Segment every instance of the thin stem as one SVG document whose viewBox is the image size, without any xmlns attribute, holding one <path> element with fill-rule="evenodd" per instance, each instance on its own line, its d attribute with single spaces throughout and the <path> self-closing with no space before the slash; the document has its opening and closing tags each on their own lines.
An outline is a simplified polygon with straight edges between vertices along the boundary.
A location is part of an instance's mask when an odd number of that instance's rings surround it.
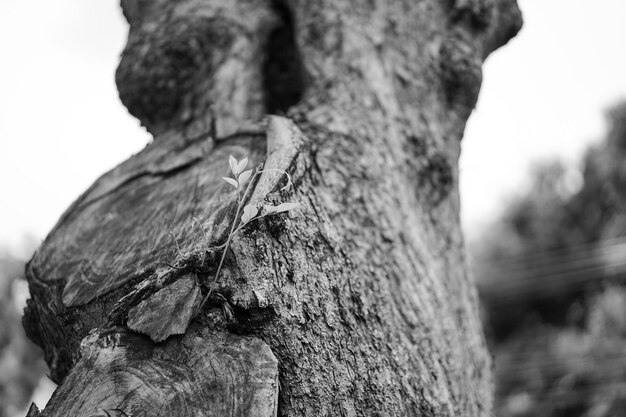
<svg viewBox="0 0 626 417">
<path fill-rule="evenodd" d="M 174 231 L 171 231 L 169 232 L 173 239 L 174 239 L 177 250 L 180 257 L 184 257 L 183 256 L 182 252 L 178 243 L 178 241 L 176 237 L 173 232 Z"/>
<path fill-rule="evenodd" d="M 205 226 L 201 223 L 201 218 L 193 217 L 192 219 L 192 223 L 196 225 L 201 229 L 203 236 L 205 246 L 208 246 L 209 242 L 209 237 L 206 230 Z"/>
<path fill-rule="evenodd" d="M 226 242 L 224 245 L 225 247 L 222 254 L 215 276 L 212 282 L 217 282 L 228 248 L 238 222 L 240 212 L 249 190 L 252 184 L 256 178 L 259 173 L 258 170 L 250 181 L 242 197 L 240 197 L 239 188 L 237 190 L 238 197 L 238 201 L 236 213 Z M 203 300 L 201 304 L 200 308 L 202 308 L 212 292 L 212 287 Z"/>
<path fill-rule="evenodd" d="M 247 223 L 239 225 L 236 230 L 232 233 L 235 234 L 244 227 L 250 223 L 254 221 L 268 216 L 275 213 L 267 213 L 262 215 L 254 217 L 255 218 L 250 219 Z"/>
</svg>

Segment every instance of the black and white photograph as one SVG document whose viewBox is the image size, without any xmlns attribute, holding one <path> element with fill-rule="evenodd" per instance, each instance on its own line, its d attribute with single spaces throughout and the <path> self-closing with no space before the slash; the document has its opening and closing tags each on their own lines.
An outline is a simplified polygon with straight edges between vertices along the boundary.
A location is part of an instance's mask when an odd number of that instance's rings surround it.
<svg viewBox="0 0 626 417">
<path fill-rule="evenodd" d="M 0 417 L 626 417 L 626 2 L 622 0 L 73 0 L 0 0 Z"/>
</svg>

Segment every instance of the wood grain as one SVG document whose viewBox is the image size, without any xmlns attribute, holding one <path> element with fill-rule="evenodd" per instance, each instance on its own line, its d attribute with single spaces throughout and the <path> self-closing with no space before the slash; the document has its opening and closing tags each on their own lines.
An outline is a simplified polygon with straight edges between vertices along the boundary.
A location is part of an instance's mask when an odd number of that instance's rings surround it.
<svg viewBox="0 0 626 417">
<path fill-rule="evenodd" d="M 186 275 L 160 290 L 129 310 L 127 324 L 130 329 L 149 336 L 154 342 L 160 342 L 175 334 L 183 334 L 187 328 L 190 322 L 197 312 L 202 298 L 199 286 L 194 276 Z"/>
<path fill-rule="evenodd" d="M 201 140 L 185 144 L 182 150 L 172 151 L 176 156 L 173 163 L 165 154 L 163 163 L 154 156 L 157 150 L 163 151 L 162 145 L 148 147 L 141 155 L 128 161 L 100 179 L 69 209 L 46 239 L 28 267 L 43 281 L 63 280 L 65 284 L 63 291 L 63 303 L 67 306 L 83 305 L 141 275 L 152 274 L 166 263 L 175 264 L 186 255 L 196 251 L 203 251 L 214 242 L 224 238 L 221 234 L 212 234 L 206 242 L 204 230 L 195 222 L 194 218 L 213 225 L 213 230 L 224 231 L 231 220 L 230 216 L 237 193 L 220 178 L 229 172 L 227 161 L 230 154 L 240 157 L 246 154 L 253 164 L 262 161 L 264 140 L 258 147 L 249 145 L 249 138 L 247 143 L 215 147 L 206 157 L 203 150 L 211 143 Z"/>
<path fill-rule="evenodd" d="M 163 344 L 155 345 L 146 337 L 124 331 L 90 335 L 82 344 L 82 357 L 68 376 L 65 382 L 54 394 L 46 408 L 46 417 L 87 416 L 125 415 L 130 416 L 247 416 L 272 417 L 276 415 L 278 388 L 277 361 L 268 346 L 257 338 L 239 336 L 223 332 L 194 328 L 184 336 L 173 337 Z"/>
</svg>

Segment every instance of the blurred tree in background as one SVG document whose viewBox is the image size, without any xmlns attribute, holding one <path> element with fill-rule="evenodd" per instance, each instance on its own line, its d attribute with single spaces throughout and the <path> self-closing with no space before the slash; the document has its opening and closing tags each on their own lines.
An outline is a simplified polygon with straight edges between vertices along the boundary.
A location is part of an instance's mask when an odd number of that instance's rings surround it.
<svg viewBox="0 0 626 417">
<path fill-rule="evenodd" d="M 21 323 L 22 310 L 26 294 L 26 285 L 23 278 L 24 270 L 24 260 L 15 257 L 6 250 L 0 250 L 0 417 L 11 416 L 28 406 L 33 392 L 46 369 L 40 349 L 35 346 L 26 338 Z M 19 290 L 21 286 L 24 292 L 20 298 Z"/>
<path fill-rule="evenodd" d="M 486 326 L 496 361 L 498 416 L 566 416 L 603 417 L 626 416 L 626 291 L 623 287 L 626 273 L 626 101 L 613 107 L 607 114 L 609 129 L 604 141 L 588 150 L 584 156 L 581 173 L 573 171 L 557 160 L 537 165 L 533 171 L 531 188 L 513 202 L 505 213 L 472 250 L 475 263 L 475 272 L 483 302 Z"/>
</svg>

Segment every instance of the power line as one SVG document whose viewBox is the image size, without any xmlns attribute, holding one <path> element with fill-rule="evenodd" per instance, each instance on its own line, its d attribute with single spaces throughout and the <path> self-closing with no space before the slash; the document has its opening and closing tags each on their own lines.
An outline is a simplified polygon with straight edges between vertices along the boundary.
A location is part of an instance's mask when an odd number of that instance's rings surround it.
<svg viewBox="0 0 626 417">
<path fill-rule="evenodd" d="M 505 269 L 509 270 L 522 269 L 526 269 L 530 265 L 537 267 L 570 262 L 574 259 L 578 260 L 593 257 L 605 255 L 614 251 L 626 250 L 626 237 L 621 241 L 615 241 L 615 239 L 606 240 L 599 244 L 591 244 L 574 251 L 570 251 L 560 250 L 558 254 L 551 251 L 537 252 L 537 255 L 530 256 L 520 255 L 483 263 L 478 263 L 475 269 L 487 273 L 491 270 L 498 270 Z"/>
<path fill-rule="evenodd" d="M 594 244 L 579 245 L 577 250 L 572 252 L 561 251 L 561 255 L 553 256 L 553 252 L 544 252 L 540 255 L 534 255 L 535 260 L 541 257 L 542 262 L 529 262 L 534 257 L 524 256 L 512 258 L 513 266 L 503 261 L 486 264 L 476 268 L 475 274 L 481 294 L 496 297 L 516 298 L 521 295 L 540 294 L 547 294 L 562 290 L 569 286 L 575 289 L 581 285 L 590 282 L 614 278 L 626 273 L 626 237 L 605 240 Z"/>
<path fill-rule="evenodd" d="M 493 295 L 498 294 L 516 297 L 526 293 L 547 293 L 564 290 L 564 287 L 570 286 L 575 289 L 586 283 L 602 281 L 617 278 L 626 273 L 626 259 L 623 262 L 604 265 L 599 265 L 547 274 L 536 273 L 525 275 L 521 274 L 512 277 L 503 272 L 503 279 L 499 280 L 492 280 L 487 283 L 478 282 L 478 287 L 481 293 Z M 514 290 L 522 293 L 513 294 Z"/>
<path fill-rule="evenodd" d="M 626 236 L 621 236 L 619 237 L 609 238 L 587 243 L 583 243 L 551 250 L 542 250 L 533 252 L 529 252 L 509 257 L 500 261 L 490 262 L 490 264 L 518 262 L 524 262 L 535 261 L 547 258 L 553 258 L 563 254 L 577 254 L 580 252 L 588 252 L 592 249 L 623 244 L 626 244 Z"/>
</svg>

